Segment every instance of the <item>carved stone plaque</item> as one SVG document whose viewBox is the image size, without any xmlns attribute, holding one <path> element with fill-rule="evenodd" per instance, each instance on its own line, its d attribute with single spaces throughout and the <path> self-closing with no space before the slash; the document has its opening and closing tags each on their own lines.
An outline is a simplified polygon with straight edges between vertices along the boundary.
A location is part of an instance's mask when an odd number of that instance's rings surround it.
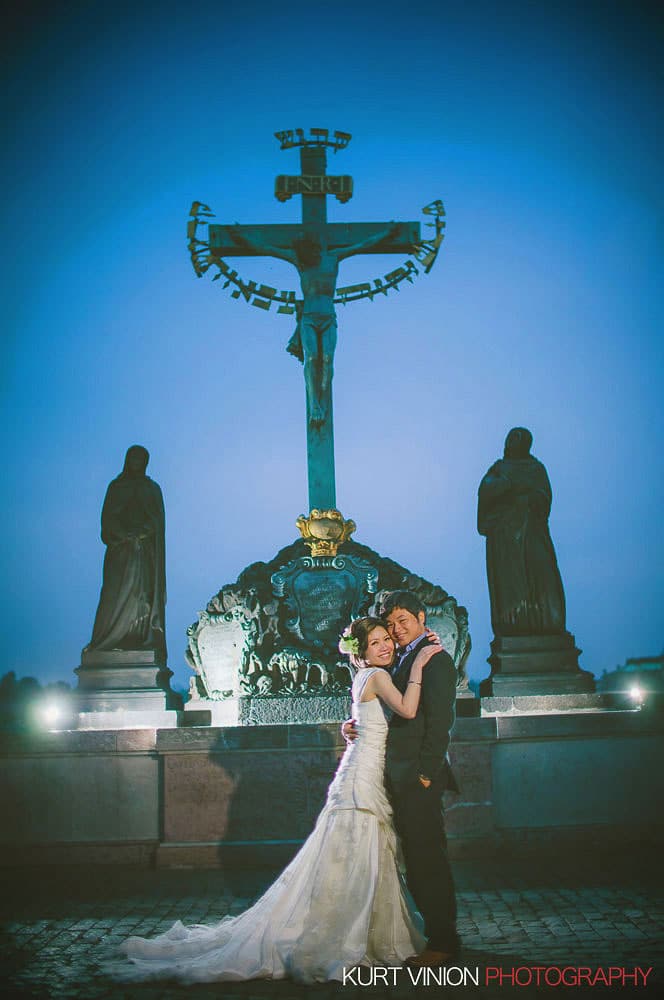
<svg viewBox="0 0 664 1000">
<path fill-rule="evenodd" d="M 188 629 L 189 648 L 187 652 L 187 660 L 200 677 L 208 698 L 213 700 L 236 697 L 240 694 L 239 682 L 241 671 L 245 666 L 249 651 L 255 638 L 256 627 L 252 619 L 248 618 L 242 606 L 222 614 L 199 613 L 199 621 Z"/>
<path fill-rule="evenodd" d="M 306 556 L 293 560 L 272 575 L 273 591 L 276 597 L 283 601 L 287 612 L 285 627 L 300 644 L 325 656 L 335 655 L 340 634 L 351 619 L 364 613 L 371 595 L 375 593 L 378 576 L 378 570 L 363 560 L 353 556 L 339 555 L 334 557 Z"/>
</svg>

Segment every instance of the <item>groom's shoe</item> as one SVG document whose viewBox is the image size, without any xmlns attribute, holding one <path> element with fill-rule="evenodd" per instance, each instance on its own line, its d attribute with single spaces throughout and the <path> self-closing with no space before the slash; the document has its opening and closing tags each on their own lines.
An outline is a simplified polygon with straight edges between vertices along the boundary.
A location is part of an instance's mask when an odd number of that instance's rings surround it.
<svg viewBox="0 0 664 1000">
<path fill-rule="evenodd" d="M 405 962 L 406 966 L 414 969 L 423 968 L 438 968 L 456 960 L 458 956 L 458 952 L 454 952 L 440 951 L 429 948 L 425 948 L 421 953 L 408 957 Z"/>
</svg>

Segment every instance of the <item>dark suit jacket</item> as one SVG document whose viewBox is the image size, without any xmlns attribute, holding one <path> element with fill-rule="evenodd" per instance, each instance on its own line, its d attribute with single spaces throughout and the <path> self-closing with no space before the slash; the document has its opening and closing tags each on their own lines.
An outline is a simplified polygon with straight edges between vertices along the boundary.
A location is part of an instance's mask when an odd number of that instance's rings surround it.
<svg viewBox="0 0 664 1000">
<path fill-rule="evenodd" d="M 389 724 L 386 751 L 386 780 L 397 793 L 399 787 L 417 781 L 419 773 L 426 776 L 442 789 L 459 790 L 446 755 L 455 718 L 455 707 L 457 675 L 453 660 L 446 651 L 442 651 L 433 656 L 423 671 L 420 703 L 415 718 L 410 720 L 394 714 Z M 421 645 L 427 641 L 425 636 L 421 643 L 407 655 L 392 677 L 393 682 L 402 694 L 405 692 L 411 667 Z"/>
</svg>

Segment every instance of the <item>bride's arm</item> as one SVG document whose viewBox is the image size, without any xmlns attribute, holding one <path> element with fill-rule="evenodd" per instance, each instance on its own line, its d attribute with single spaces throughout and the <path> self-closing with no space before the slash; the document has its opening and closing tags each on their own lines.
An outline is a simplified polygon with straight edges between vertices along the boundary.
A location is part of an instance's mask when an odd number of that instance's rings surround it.
<svg viewBox="0 0 664 1000">
<path fill-rule="evenodd" d="M 433 655 L 441 651 L 441 645 L 437 642 L 426 646 L 419 651 L 411 669 L 405 693 L 403 695 L 393 683 L 388 673 L 382 670 L 377 672 L 369 679 L 367 687 L 390 708 L 399 715 L 407 719 L 413 719 L 417 713 L 420 699 L 422 675 L 422 671 Z"/>
</svg>

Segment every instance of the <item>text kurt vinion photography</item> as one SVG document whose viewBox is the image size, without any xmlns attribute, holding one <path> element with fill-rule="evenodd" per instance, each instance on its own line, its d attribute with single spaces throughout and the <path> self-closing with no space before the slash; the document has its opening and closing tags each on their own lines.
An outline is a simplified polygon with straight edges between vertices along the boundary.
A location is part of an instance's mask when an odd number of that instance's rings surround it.
<svg viewBox="0 0 664 1000">
<path fill-rule="evenodd" d="M 433 985 L 453 987 L 478 986 L 496 986 L 519 987 L 537 986 L 592 987 L 598 986 L 631 987 L 646 987 L 653 968 L 614 966 L 603 967 L 565 966 L 551 965 L 547 966 L 513 966 L 509 967 L 487 966 L 453 966 L 437 968 L 402 968 L 398 966 L 355 966 L 343 970 L 343 985 L 356 987 L 395 986 L 410 982 L 414 986 L 428 987 Z"/>
</svg>

